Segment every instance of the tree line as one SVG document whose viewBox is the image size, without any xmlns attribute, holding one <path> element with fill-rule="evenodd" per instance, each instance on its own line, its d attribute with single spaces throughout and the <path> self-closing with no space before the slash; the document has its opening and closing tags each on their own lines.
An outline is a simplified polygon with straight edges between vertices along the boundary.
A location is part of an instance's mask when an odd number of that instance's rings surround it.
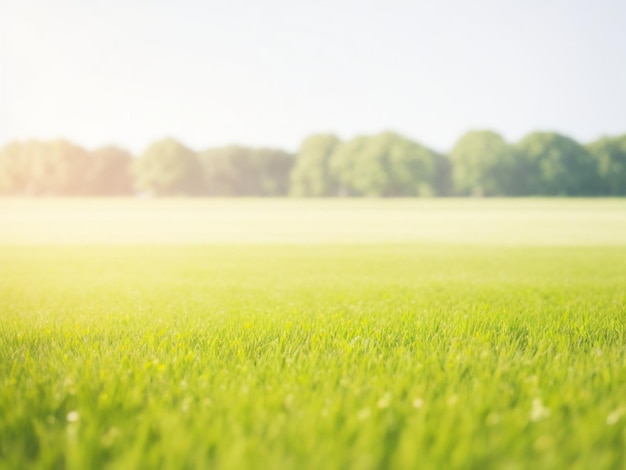
<svg viewBox="0 0 626 470">
<path fill-rule="evenodd" d="M 626 136 L 606 137 L 584 145 L 565 135 L 549 132 L 534 132 L 515 143 L 510 143 L 497 133 L 485 129 L 463 134 L 448 154 L 439 153 L 421 144 L 394 132 L 362 136 L 343 141 L 333 134 L 316 134 L 305 139 L 295 154 L 278 149 L 231 146 L 210 149 L 198 152 L 173 139 L 164 139 L 153 143 L 137 158 L 122 148 L 111 146 L 90 150 L 65 140 L 44 141 L 32 140 L 11 142 L 0 149 L 0 195 L 70 196 L 124 196 L 138 194 L 157 196 L 280 196 L 315 197 L 534 196 L 626 196 Z"/>
</svg>

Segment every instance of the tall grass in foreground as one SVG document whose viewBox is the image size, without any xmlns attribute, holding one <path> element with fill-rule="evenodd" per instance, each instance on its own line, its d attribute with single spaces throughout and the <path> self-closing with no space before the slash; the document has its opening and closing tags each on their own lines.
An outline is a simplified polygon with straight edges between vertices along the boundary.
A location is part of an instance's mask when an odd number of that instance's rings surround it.
<svg viewBox="0 0 626 470">
<path fill-rule="evenodd" d="M 0 467 L 7 468 L 364 468 L 626 468 L 626 247 L 480 247 L 416 245 L 317 246 L 0 248 Z"/>
</svg>

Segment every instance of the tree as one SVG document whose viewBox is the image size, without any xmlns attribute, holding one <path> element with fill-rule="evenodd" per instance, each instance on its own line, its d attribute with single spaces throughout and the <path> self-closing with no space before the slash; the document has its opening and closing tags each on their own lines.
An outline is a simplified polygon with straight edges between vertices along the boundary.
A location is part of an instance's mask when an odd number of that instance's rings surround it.
<svg viewBox="0 0 626 470">
<path fill-rule="evenodd" d="M 196 154 L 190 149 L 173 139 L 163 139 L 150 145 L 135 163 L 135 182 L 138 190 L 156 196 L 179 195 L 199 195 L 202 190 L 202 181 L 201 168 Z"/>
<path fill-rule="evenodd" d="M 435 194 L 438 196 L 450 196 L 454 194 L 454 185 L 452 179 L 453 166 L 449 157 L 441 154 L 435 154 L 435 178 L 434 182 Z"/>
<path fill-rule="evenodd" d="M 89 164 L 84 175 L 85 185 L 88 194 L 93 195 L 127 195 L 132 194 L 133 190 L 132 164 L 133 160 L 132 156 L 127 151 L 115 146 L 107 146 L 95 150 L 90 153 L 89 160 Z"/>
<path fill-rule="evenodd" d="M 335 195 L 337 191 L 337 183 L 330 169 L 330 158 L 341 142 L 338 137 L 332 134 L 319 134 L 307 137 L 301 145 L 296 157 L 294 166 L 290 176 L 290 194 L 294 196 L 325 197 Z"/>
<path fill-rule="evenodd" d="M 590 152 L 571 138 L 556 133 L 536 132 L 530 134 L 517 144 L 516 149 L 518 153 L 517 175 L 522 187 L 522 194 L 531 195 L 560 196 L 577 196 L 598 194 L 599 190 L 599 181 L 596 164 Z"/>
<path fill-rule="evenodd" d="M 7 144 L 2 150 L 0 158 L 0 186 L 5 193 L 27 195 L 47 195 L 51 196 L 80 195 L 86 192 L 84 174 L 89 162 L 88 152 L 83 148 L 65 140 L 59 139 L 51 141 L 40 141 L 36 140 L 18 141 Z"/>
<path fill-rule="evenodd" d="M 25 194 L 29 178 L 29 167 L 27 153 L 25 148 L 26 143 L 22 142 L 10 142 L 3 147 L 0 151 L 0 193 L 5 194 Z"/>
<path fill-rule="evenodd" d="M 626 133 L 625 135 L 613 137 L 604 137 L 588 145 L 587 148 L 597 162 L 599 177 L 601 181 L 602 193 L 614 196 L 622 196 L 626 195 Z"/>
<path fill-rule="evenodd" d="M 509 195 L 513 193 L 514 174 L 514 158 L 512 149 L 499 134 L 488 130 L 469 131 L 457 141 L 450 154 L 453 167 L 453 177 L 454 187 L 459 195 L 490 196 Z"/>
<path fill-rule="evenodd" d="M 438 161 L 441 157 L 431 150 L 396 133 L 387 132 L 372 136 L 360 136 L 339 145 L 330 162 L 331 172 L 338 182 L 340 192 L 346 195 L 384 197 L 417 196 L 429 196 L 437 194 L 437 181 L 442 179 L 437 173 L 445 167 Z"/>
<path fill-rule="evenodd" d="M 230 146 L 219 148 L 210 149 L 200 153 L 199 157 L 203 171 L 205 189 L 208 194 L 218 196 L 278 196 L 287 194 L 289 180 L 289 174 L 293 165 L 293 155 L 281 150 L 262 148 L 250 148 L 238 146 Z"/>
</svg>

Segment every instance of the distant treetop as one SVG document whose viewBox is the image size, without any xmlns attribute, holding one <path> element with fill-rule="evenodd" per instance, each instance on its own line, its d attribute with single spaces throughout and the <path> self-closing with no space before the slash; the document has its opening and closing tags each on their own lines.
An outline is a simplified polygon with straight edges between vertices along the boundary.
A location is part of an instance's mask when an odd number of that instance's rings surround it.
<svg viewBox="0 0 626 470">
<path fill-rule="evenodd" d="M 107 146 L 91 151 L 63 139 L 47 141 L 31 140 L 10 142 L 0 149 L 0 196 L 105 196 L 143 194 L 155 196 L 350 197 L 407 197 L 444 196 L 483 197 L 506 196 L 626 196 L 626 135 L 601 138 L 584 146 L 569 137 L 553 132 L 533 132 L 516 143 L 510 143 L 492 130 L 472 130 L 461 136 L 447 156 L 394 132 L 357 136 L 345 141 L 331 133 L 314 134 L 304 139 L 295 155 L 280 149 L 258 148 L 233 145 L 196 152 L 175 139 L 169 138 L 154 142 L 137 158 L 117 146 Z"/>
</svg>

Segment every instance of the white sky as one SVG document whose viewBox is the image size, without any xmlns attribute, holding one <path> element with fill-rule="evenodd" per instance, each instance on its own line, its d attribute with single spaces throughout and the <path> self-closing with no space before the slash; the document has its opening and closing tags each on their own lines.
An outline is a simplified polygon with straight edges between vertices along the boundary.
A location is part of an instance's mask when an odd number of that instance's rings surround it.
<svg viewBox="0 0 626 470">
<path fill-rule="evenodd" d="M 557 130 L 583 141 L 626 132 L 626 0 L 113 0 L 0 0 L 0 144 L 15 138 L 67 138 L 89 147 L 115 142 L 137 152 L 156 139 L 171 135 L 197 149 L 231 143 L 276 146 L 293 150 L 308 133 L 334 131 L 345 139 L 357 134 L 393 129 L 440 150 L 448 150 L 460 135 L 471 128 L 493 128 L 515 141 L 531 130 Z"/>
</svg>

